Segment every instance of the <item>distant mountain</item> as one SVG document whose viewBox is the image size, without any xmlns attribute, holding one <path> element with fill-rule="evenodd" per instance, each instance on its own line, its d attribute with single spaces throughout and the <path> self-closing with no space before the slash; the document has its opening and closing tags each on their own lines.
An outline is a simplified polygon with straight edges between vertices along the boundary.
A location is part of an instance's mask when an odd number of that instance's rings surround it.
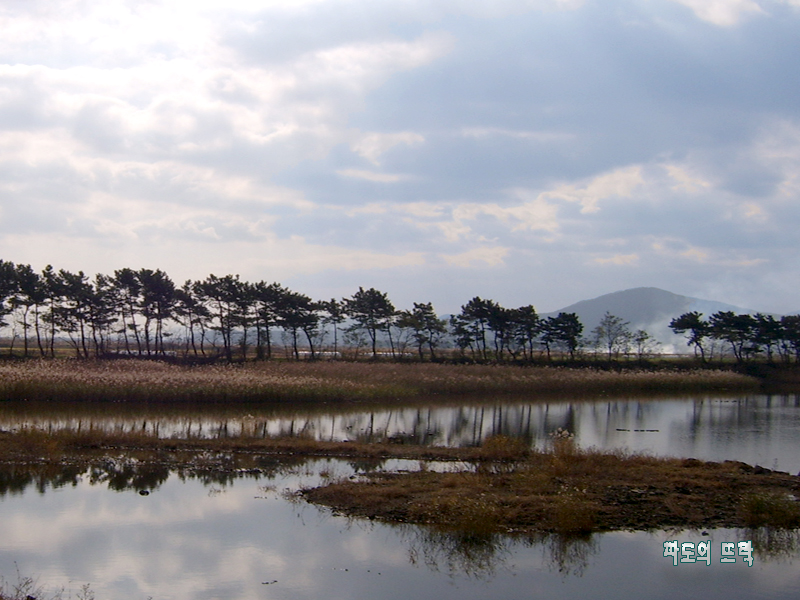
<svg viewBox="0 0 800 600">
<path fill-rule="evenodd" d="M 680 352 L 684 351 L 682 338 L 674 334 L 668 327 L 671 320 L 686 312 L 697 311 L 707 317 L 717 311 L 729 311 L 754 314 L 756 311 L 720 302 L 679 295 L 661 289 L 649 287 L 641 287 L 607 294 L 590 300 L 581 301 L 551 313 L 540 315 L 543 317 L 554 316 L 561 312 L 576 313 L 584 326 L 584 336 L 588 337 L 601 320 L 604 314 L 608 312 L 630 323 L 629 328 L 632 332 L 642 328 L 663 344 L 665 351 L 669 352 L 671 344 Z"/>
</svg>

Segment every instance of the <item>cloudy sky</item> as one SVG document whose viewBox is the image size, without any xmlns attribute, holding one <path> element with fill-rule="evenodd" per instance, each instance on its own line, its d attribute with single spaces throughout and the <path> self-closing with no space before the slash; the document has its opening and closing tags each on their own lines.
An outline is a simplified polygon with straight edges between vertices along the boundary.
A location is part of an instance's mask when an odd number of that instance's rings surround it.
<svg viewBox="0 0 800 600">
<path fill-rule="evenodd" d="M 800 310 L 800 0 L 195 0 L 7 1 L 0 6 L 0 259 L 105 274 L 122 267 L 162 268 L 176 281 L 237 273 L 249 281 L 277 281 L 319 299 L 349 296 L 361 286 L 385 290 L 400 309 L 431 300 L 440 312 L 452 312 L 476 294 L 510 307 L 533 303 L 541 313 L 621 289 L 647 285 L 766 311 L 785 312 Z"/>
</svg>

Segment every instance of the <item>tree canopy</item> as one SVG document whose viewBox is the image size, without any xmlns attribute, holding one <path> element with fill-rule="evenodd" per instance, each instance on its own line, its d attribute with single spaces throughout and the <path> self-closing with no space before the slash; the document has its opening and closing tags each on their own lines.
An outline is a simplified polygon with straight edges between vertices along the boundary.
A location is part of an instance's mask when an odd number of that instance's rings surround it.
<svg viewBox="0 0 800 600">
<path fill-rule="evenodd" d="M 21 352 L 23 356 L 56 356 L 56 340 L 82 358 L 116 355 L 151 357 L 178 355 L 186 357 L 221 357 L 227 360 L 268 360 L 274 356 L 278 329 L 286 358 L 316 357 L 333 342 L 325 356 L 340 356 L 340 331 L 351 347 L 369 347 L 371 358 L 376 359 L 386 347 L 395 359 L 439 360 L 443 355 L 478 361 L 528 361 L 568 357 L 572 361 L 592 342 L 611 358 L 643 356 L 654 348 L 654 338 L 644 330 L 630 331 L 628 321 L 606 312 L 588 340 L 583 339 L 583 325 L 575 312 L 541 318 L 532 304 L 510 309 L 493 300 L 475 296 L 448 320 L 440 318 L 431 302 L 414 302 L 411 309 L 397 310 L 386 292 L 362 287 L 350 297 L 320 301 L 275 282 L 247 282 L 238 275 L 209 275 L 204 279 L 176 284 L 163 270 L 121 268 L 110 275 L 68 271 L 48 266 L 39 273 L 30 267 L 0 260 L 0 328 L 6 332 L 9 353 Z M 800 316 L 752 315 L 721 311 L 707 317 L 695 311 L 674 317 L 669 326 L 675 334 L 684 335 L 700 361 L 708 361 L 713 352 L 727 353 L 741 363 L 762 355 L 767 361 L 800 362 Z"/>
</svg>

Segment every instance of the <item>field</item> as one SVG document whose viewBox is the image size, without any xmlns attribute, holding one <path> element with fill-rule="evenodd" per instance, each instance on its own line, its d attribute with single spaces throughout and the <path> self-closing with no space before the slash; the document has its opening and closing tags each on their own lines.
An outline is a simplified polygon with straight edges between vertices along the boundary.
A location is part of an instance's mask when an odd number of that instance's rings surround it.
<svg viewBox="0 0 800 600">
<path fill-rule="evenodd" d="M 327 402 L 408 400 L 416 397 L 473 395 L 487 397 L 506 394 L 551 396 L 560 395 L 660 394 L 716 391 L 743 392 L 756 390 L 760 382 L 755 378 L 723 370 L 674 369 L 614 371 L 586 368 L 546 367 L 523 367 L 503 365 L 476 365 L 326 361 L 312 362 L 272 362 L 229 365 L 184 366 L 145 360 L 113 360 L 98 361 L 61 359 L 50 360 L 7 361 L 0 364 L 0 400 L 73 401 L 222 402 Z"/>
</svg>

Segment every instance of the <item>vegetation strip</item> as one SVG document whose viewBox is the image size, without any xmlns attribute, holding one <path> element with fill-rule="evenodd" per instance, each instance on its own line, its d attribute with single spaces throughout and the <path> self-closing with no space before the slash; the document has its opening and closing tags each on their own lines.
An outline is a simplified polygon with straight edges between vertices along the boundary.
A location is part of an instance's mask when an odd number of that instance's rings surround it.
<svg viewBox="0 0 800 600">
<path fill-rule="evenodd" d="M 267 402 L 294 402 L 393 401 L 429 396 L 481 395 L 485 398 L 508 394 L 539 395 L 568 394 L 575 396 L 639 393 L 665 394 L 721 391 L 753 391 L 759 388 L 759 379 L 727 371 L 688 369 L 631 369 L 620 371 L 580 368 L 428 363 L 300 362 L 276 362 L 227 365 L 182 366 L 147 360 L 81 361 L 65 359 L 0 362 L 0 400 L 61 401 Z"/>
<path fill-rule="evenodd" d="M 735 462 L 714 463 L 688 459 L 671 459 L 577 450 L 570 439 L 557 439 L 551 452 L 530 452 L 515 440 L 500 437 L 488 440 L 483 449 L 485 459 L 472 471 L 447 472 L 373 473 L 361 479 L 341 481 L 302 491 L 305 499 L 348 515 L 397 522 L 432 525 L 443 529 L 483 534 L 508 532 L 578 534 L 612 530 L 643 530 L 677 528 L 752 527 L 800 528 L 800 477 Z"/>
<path fill-rule="evenodd" d="M 40 274 L 29 265 L 0 260 L 0 330 L 8 330 L 8 355 L 18 355 L 56 358 L 66 347 L 79 358 L 122 356 L 177 358 L 194 361 L 223 359 L 228 361 L 268 360 L 281 354 L 286 358 L 350 357 L 390 355 L 392 359 L 405 360 L 416 355 L 417 359 L 435 361 L 445 356 L 460 360 L 534 363 L 552 359 L 554 353 L 573 362 L 580 356 L 604 354 L 608 360 L 634 357 L 642 360 L 660 354 L 659 342 L 645 330 L 629 331 L 629 322 L 607 312 L 586 339 L 578 314 L 561 312 L 542 319 L 531 304 L 509 309 L 488 298 L 473 297 L 447 320 L 440 318 L 430 302 L 414 302 L 412 310 L 397 310 L 385 292 L 360 287 L 351 297 L 319 301 L 274 282 L 246 282 L 237 275 L 214 276 L 177 286 L 163 270 L 122 268 L 110 275 L 98 274 L 91 281 L 86 274 L 47 266 Z M 720 311 L 705 318 L 697 311 L 676 316 L 668 326 L 677 334 L 683 334 L 701 362 L 731 353 L 739 364 L 763 356 L 767 363 L 800 364 L 800 315 L 754 315 Z M 284 331 L 280 345 L 274 337 L 277 327 Z M 715 349 L 715 342 L 722 342 L 726 350 Z"/>
</svg>

